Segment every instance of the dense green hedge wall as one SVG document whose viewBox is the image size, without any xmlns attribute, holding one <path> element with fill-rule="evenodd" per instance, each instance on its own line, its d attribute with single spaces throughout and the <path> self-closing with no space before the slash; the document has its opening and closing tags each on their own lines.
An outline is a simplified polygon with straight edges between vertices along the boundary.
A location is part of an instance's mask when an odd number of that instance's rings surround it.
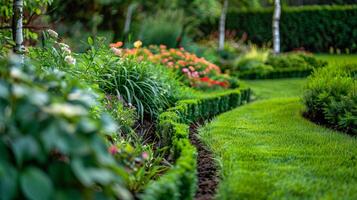
<svg viewBox="0 0 357 200">
<path fill-rule="evenodd" d="M 142 195 L 141 194 L 141 199 L 146 200 L 189 200 L 194 198 L 197 182 L 196 166 L 197 152 L 194 146 L 191 145 L 189 139 L 189 128 L 188 124 L 199 119 L 206 119 L 236 107 L 249 100 L 250 96 L 250 90 L 248 89 L 235 90 L 207 98 L 205 98 L 179 101 L 176 106 L 161 114 L 159 118 L 158 130 L 165 146 L 170 146 L 173 158 L 176 161 L 174 166 L 164 175 L 159 180 L 151 182 Z"/>
<path fill-rule="evenodd" d="M 282 50 L 288 51 L 303 47 L 306 50 L 317 52 L 329 52 L 331 47 L 338 49 L 345 53 L 347 47 L 352 52 L 357 52 L 357 5 L 350 6 L 315 6 L 293 7 L 283 8 L 281 20 L 281 34 Z M 245 31 L 248 35 L 248 39 L 254 43 L 261 45 L 272 41 L 272 9 L 262 9 L 258 10 L 242 11 L 234 10 L 230 11 L 227 16 L 227 30 L 236 30 L 240 37 Z M 215 24 L 203 24 L 202 29 L 207 33 L 216 31 L 218 26 L 217 24 L 219 20 L 217 19 Z"/>
</svg>

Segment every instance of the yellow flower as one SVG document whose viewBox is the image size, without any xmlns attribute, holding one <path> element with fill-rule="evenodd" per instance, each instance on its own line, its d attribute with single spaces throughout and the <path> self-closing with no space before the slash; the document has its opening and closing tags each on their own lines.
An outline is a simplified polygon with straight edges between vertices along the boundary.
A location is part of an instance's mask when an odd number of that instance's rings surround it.
<svg viewBox="0 0 357 200">
<path fill-rule="evenodd" d="M 134 45 L 135 48 L 140 48 L 142 46 L 142 42 L 139 40 L 135 42 Z"/>
</svg>

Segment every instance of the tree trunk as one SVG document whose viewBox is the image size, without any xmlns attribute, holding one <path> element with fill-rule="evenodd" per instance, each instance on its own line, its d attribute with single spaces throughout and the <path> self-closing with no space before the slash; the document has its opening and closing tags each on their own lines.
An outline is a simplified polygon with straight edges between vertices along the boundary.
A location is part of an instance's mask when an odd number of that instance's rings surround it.
<svg viewBox="0 0 357 200">
<path fill-rule="evenodd" d="M 128 35 L 129 34 L 132 20 L 132 16 L 135 9 L 136 9 L 137 5 L 136 3 L 131 3 L 128 7 L 127 13 L 126 15 L 124 28 L 123 32 L 124 40 L 126 40 Z"/>
<path fill-rule="evenodd" d="M 18 54 L 22 54 L 23 52 L 24 47 L 23 44 L 24 39 L 23 38 L 23 0 L 14 0 L 13 5 L 13 12 L 12 27 L 12 31 L 13 39 L 15 43 L 14 52 Z"/>
<path fill-rule="evenodd" d="M 274 54 L 279 54 L 280 52 L 280 26 L 281 9 L 280 0 L 274 0 L 274 7 L 273 24 L 272 26 L 273 30 L 273 44 Z"/>
<path fill-rule="evenodd" d="M 220 18 L 219 31 L 219 43 L 218 50 L 220 50 L 220 51 L 224 49 L 225 36 L 225 32 L 226 18 L 228 7 L 228 0 L 224 0 L 224 4 L 222 10 Z"/>
</svg>

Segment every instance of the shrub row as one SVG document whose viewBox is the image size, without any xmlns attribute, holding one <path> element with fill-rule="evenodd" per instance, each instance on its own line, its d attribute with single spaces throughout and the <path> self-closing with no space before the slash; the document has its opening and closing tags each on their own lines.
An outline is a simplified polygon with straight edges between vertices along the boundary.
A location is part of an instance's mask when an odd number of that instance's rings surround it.
<svg viewBox="0 0 357 200">
<path fill-rule="evenodd" d="M 171 148 L 172 155 L 175 161 L 175 165 L 164 175 L 159 180 L 151 182 L 142 195 L 140 199 L 149 200 L 164 200 L 168 199 L 175 200 L 193 199 L 195 194 L 197 181 L 196 166 L 197 150 L 190 144 L 189 137 L 189 123 L 201 119 L 206 119 L 236 107 L 249 100 L 250 96 L 250 89 L 243 89 L 226 92 L 212 97 L 188 100 L 183 100 L 178 102 L 176 107 L 168 109 L 167 112 L 162 113 L 159 118 L 158 130 L 163 141 L 163 145 L 172 147 Z"/>
<path fill-rule="evenodd" d="M 345 51 L 346 48 L 353 52 L 357 52 L 357 5 L 350 6 L 315 6 L 293 7 L 287 7 L 283 8 L 281 19 L 281 40 L 282 50 L 289 51 L 298 48 L 303 48 L 310 51 L 317 52 L 329 52 L 331 47 Z M 251 10 L 247 11 L 235 10 L 230 11 L 227 15 L 227 30 L 236 30 L 239 36 L 247 32 L 248 39 L 255 43 L 260 45 L 272 42 L 272 19 L 273 9 L 260 9 L 258 10 Z M 201 26 L 204 32 L 208 34 L 215 31 L 219 20 L 218 19 L 213 23 L 207 22 Z"/>
<path fill-rule="evenodd" d="M 315 71 L 313 75 L 310 77 L 305 89 L 303 99 L 306 109 L 306 115 L 314 121 L 320 123 L 327 124 L 333 128 L 348 132 L 348 133 L 357 134 L 357 65 L 347 65 L 345 66 L 332 66 Z"/>
<path fill-rule="evenodd" d="M 280 69 L 277 69 L 273 71 L 269 71 L 265 73 L 260 73 L 255 71 L 251 71 L 241 72 L 239 75 L 240 78 L 245 79 L 269 79 L 288 78 L 293 78 L 306 77 L 310 75 L 313 71 L 313 69 L 309 68 L 308 69 L 288 68 L 284 68 Z"/>
</svg>

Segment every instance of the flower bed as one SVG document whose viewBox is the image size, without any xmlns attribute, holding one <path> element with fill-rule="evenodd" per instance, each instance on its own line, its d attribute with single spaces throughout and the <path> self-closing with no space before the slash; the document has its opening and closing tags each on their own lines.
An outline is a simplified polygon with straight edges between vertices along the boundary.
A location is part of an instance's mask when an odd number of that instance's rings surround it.
<svg viewBox="0 0 357 200">
<path fill-rule="evenodd" d="M 123 42 L 119 42 L 109 45 L 114 53 L 119 56 L 134 56 L 141 60 L 146 59 L 156 64 L 159 64 L 167 67 L 173 70 L 182 77 L 182 81 L 188 85 L 198 88 L 233 88 L 237 87 L 237 80 L 231 77 L 227 74 L 223 74 L 218 66 L 208 61 L 204 58 L 201 58 L 189 52 L 182 48 L 178 49 L 168 48 L 164 45 L 156 46 L 151 46 L 147 48 L 141 48 L 141 44 L 139 40 L 133 44 L 135 48 L 130 49 L 122 48 Z"/>
<path fill-rule="evenodd" d="M 242 89 L 230 91 L 207 98 L 192 99 L 179 101 L 175 107 L 169 109 L 160 115 L 159 119 L 158 130 L 164 145 L 171 147 L 171 153 L 175 161 L 174 166 L 164 175 L 157 180 L 151 182 L 141 196 L 141 199 L 147 200 L 186 199 L 193 199 L 196 189 L 197 178 L 196 173 L 196 165 L 197 151 L 190 143 L 188 136 L 189 136 L 189 129 L 188 124 L 201 119 L 206 119 L 227 111 L 249 101 L 250 97 L 250 89 Z"/>
</svg>

